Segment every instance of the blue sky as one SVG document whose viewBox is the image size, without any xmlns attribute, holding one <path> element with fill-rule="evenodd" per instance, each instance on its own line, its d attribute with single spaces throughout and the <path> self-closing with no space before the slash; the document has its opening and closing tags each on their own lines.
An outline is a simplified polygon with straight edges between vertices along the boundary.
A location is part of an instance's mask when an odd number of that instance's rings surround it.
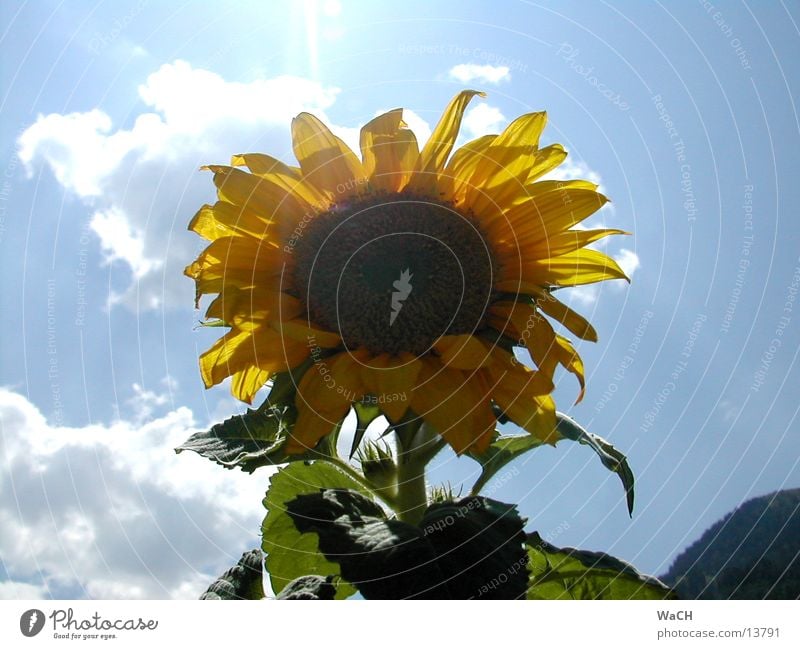
<svg viewBox="0 0 800 649">
<path fill-rule="evenodd" d="M 489 93 L 465 117 L 464 138 L 499 130 L 520 113 L 546 109 L 550 119 L 542 141 L 562 143 L 571 154 L 563 173 L 596 179 L 612 201 L 591 222 L 632 231 L 607 246 L 634 280 L 563 292 L 600 332 L 599 344 L 580 344 L 589 383 L 584 403 L 570 407 L 577 389 L 571 377 L 559 377 L 558 406 L 627 453 L 638 480 L 636 512 L 628 519 L 620 485 L 584 447 L 561 445 L 531 453 L 490 489 L 492 498 L 519 503 L 530 525 L 558 544 L 607 551 L 657 574 L 706 527 L 747 498 L 800 484 L 800 438 L 797 434 L 800 260 L 797 88 L 800 8 L 794 3 L 628 2 L 490 3 L 436 2 L 376 3 L 326 1 L 299 3 L 5 2 L 0 9 L 0 140 L 0 323 L 0 428 L 3 451 L 0 498 L 0 597 L 195 597 L 216 574 L 257 543 L 266 473 L 247 477 L 170 450 L 192 431 L 241 409 L 224 387 L 204 391 L 195 360 L 218 332 L 197 331 L 192 282 L 180 274 L 203 244 L 184 228 L 199 205 L 214 198 L 212 182 L 198 167 L 246 151 L 265 151 L 291 162 L 289 120 L 303 109 L 320 115 L 351 143 L 359 126 L 382 110 L 405 106 L 409 123 L 423 140 L 451 96 L 466 86 Z M 475 476 L 476 465 L 441 454 L 433 478 L 455 484 Z"/>
</svg>

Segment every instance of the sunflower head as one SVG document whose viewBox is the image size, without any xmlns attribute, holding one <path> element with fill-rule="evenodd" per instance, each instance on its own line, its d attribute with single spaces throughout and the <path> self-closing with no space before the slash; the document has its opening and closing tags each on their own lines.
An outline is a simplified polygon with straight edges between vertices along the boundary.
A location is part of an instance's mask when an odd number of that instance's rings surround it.
<svg viewBox="0 0 800 649">
<path fill-rule="evenodd" d="M 478 91 L 462 91 L 450 103 L 421 151 L 399 108 L 375 118 L 360 130 L 361 159 L 317 118 L 304 112 L 292 121 L 293 148 L 300 166 L 291 166 L 263 154 L 235 155 L 230 166 L 211 165 L 219 201 L 201 208 L 189 228 L 212 242 L 185 271 L 196 283 L 197 297 L 214 294 L 205 318 L 230 330 L 199 358 L 206 388 L 232 377 L 232 394 L 247 403 L 274 375 L 294 369 L 298 382 L 294 399 L 298 414 L 289 442 L 290 453 L 312 448 L 338 425 L 355 403 L 375 403 L 393 424 L 424 421 L 458 452 L 484 450 L 490 442 L 500 414 L 547 442 L 555 441 L 555 405 L 551 395 L 557 365 L 576 375 L 583 395 L 583 363 L 570 341 L 552 328 L 551 319 L 578 338 L 595 341 L 593 326 L 555 297 L 553 289 L 627 277 L 611 258 L 585 246 L 621 230 L 574 228 L 608 201 L 592 182 L 539 180 L 567 157 L 561 145 L 538 146 L 547 115 L 541 111 L 516 118 L 501 134 L 480 137 L 453 151 L 465 109 Z M 516 359 L 514 347 L 526 348 L 533 362 L 529 368 Z"/>
</svg>

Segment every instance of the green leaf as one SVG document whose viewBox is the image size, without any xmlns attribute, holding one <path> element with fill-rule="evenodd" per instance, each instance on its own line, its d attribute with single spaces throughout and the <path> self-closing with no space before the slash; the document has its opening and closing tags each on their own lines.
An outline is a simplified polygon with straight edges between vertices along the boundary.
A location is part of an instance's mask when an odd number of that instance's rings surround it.
<svg viewBox="0 0 800 649">
<path fill-rule="evenodd" d="M 283 452 L 289 431 L 296 416 L 293 406 L 276 406 L 261 410 L 249 410 L 241 415 L 237 415 L 211 427 L 208 431 L 195 433 L 185 442 L 174 450 L 179 453 L 185 450 L 191 450 L 229 469 L 237 467 L 249 473 L 263 466 L 272 466 L 299 459 L 307 459 L 302 456 L 288 456 Z"/>
<path fill-rule="evenodd" d="M 430 505 L 420 524 L 426 539 L 431 543 L 438 557 L 438 565 L 454 598 L 459 599 L 524 599 L 528 578 L 528 557 L 525 547 L 524 520 L 519 516 L 516 506 L 479 496 L 471 496 L 456 502 L 446 502 Z"/>
<path fill-rule="evenodd" d="M 527 586 L 527 556 L 522 522 L 515 507 L 480 497 L 470 497 L 457 502 L 439 503 L 428 508 L 419 527 L 397 520 L 387 520 L 374 503 L 360 494 L 348 491 L 330 489 L 300 496 L 286 506 L 298 530 L 318 535 L 320 549 L 328 559 L 340 564 L 342 577 L 356 586 L 366 599 L 507 599 L 524 597 Z"/>
<path fill-rule="evenodd" d="M 349 456 L 352 459 L 365 434 L 368 427 L 373 421 L 382 415 L 380 408 L 376 405 L 367 404 L 367 403 L 358 402 L 353 405 L 357 418 L 357 424 Z"/>
<path fill-rule="evenodd" d="M 262 582 L 262 553 L 258 548 L 243 554 L 237 565 L 227 571 L 212 584 L 200 598 L 202 600 L 223 600 L 242 599 L 255 600 L 264 598 Z"/>
<path fill-rule="evenodd" d="M 626 493 L 626 499 L 629 515 L 632 515 L 634 503 L 634 476 L 626 457 L 603 438 L 588 432 L 568 416 L 557 412 L 557 431 L 563 437 L 591 447 L 599 456 L 603 465 L 608 469 L 618 474 Z"/>
<path fill-rule="evenodd" d="M 507 464 L 528 451 L 541 446 L 544 442 L 531 434 L 503 436 L 497 436 L 484 453 L 480 454 L 468 451 L 468 455 L 482 465 L 482 471 L 478 479 L 471 489 L 471 494 L 477 495 L 480 491 L 497 472 Z"/>
<path fill-rule="evenodd" d="M 572 548 L 557 548 L 542 539 L 536 531 L 527 537 L 530 572 L 530 580 L 526 599 L 601 599 L 606 600 L 653 599 L 660 600 L 677 598 L 674 592 L 656 578 L 642 575 L 630 564 L 603 553 L 577 550 Z"/>
<path fill-rule="evenodd" d="M 262 548 L 267 555 L 266 565 L 274 592 L 279 593 L 294 579 L 309 575 L 340 575 L 338 565 L 327 560 L 319 551 L 317 534 L 301 534 L 287 512 L 287 504 L 303 494 L 318 494 L 325 489 L 346 489 L 362 493 L 362 487 L 351 477 L 331 464 L 323 461 L 314 462 L 295 462 L 283 468 L 271 477 L 270 486 L 263 502 L 268 511 L 262 525 Z M 356 592 L 350 584 L 342 583 L 337 590 L 337 598 L 344 598 Z"/>
<path fill-rule="evenodd" d="M 299 496 L 287 505 L 287 511 L 297 529 L 305 535 L 318 536 L 320 549 L 329 560 L 340 564 L 342 577 L 357 587 L 363 596 L 369 599 L 448 598 L 449 590 L 441 591 L 443 578 L 436 565 L 436 557 L 432 548 L 425 540 L 419 528 L 397 520 L 387 520 L 375 503 L 358 493 L 346 490 L 328 489 L 321 492 Z"/>
<path fill-rule="evenodd" d="M 337 591 L 334 576 L 323 577 L 318 575 L 309 575 L 295 579 L 286 586 L 275 599 L 298 600 L 334 600 Z"/>
<path fill-rule="evenodd" d="M 193 434 L 188 440 L 175 449 L 176 453 L 191 450 L 229 469 L 237 467 L 249 473 L 262 466 L 273 466 L 294 461 L 330 457 L 335 457 L 336 439 L 339 429 L 338 425 L 332 434 L 322 439 L 316 448 L 303 454 L 287 455 L 284 451 L 288 436 L 297 416 L 294 401 L 298 382 L 311 363 L 310 359 L 292 370 L 276 374 L 272 381 L 268 397 L 257 410 L 248 409 L 244 414 L 234 416 L 221 423 L 213 425 L 210 430 Z"/>
</svg>

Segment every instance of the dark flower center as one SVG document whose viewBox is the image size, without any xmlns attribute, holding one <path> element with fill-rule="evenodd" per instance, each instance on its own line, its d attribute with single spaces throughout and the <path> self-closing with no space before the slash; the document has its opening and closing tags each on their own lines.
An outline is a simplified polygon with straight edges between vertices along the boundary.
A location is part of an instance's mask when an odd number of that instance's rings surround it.
<svg viewBox="0 0 800 649">
<path fill-rule="evenodd" d="M 406 352 L 422 355 L 441 335 L 471 333 L 482 327 L 486 310 L 491 300 L 495 271 L 494 256 L 473 219 L 457 211 L 449 204 L 407 194 L 368 197 L 315 216 L 307 225 L 292 251 L 295 256 L 291 278 L 294 291 L 306 306 L 311 322 L 341 335 L 348 349 L 364 347 L 374 354 Z"/>
</svg>

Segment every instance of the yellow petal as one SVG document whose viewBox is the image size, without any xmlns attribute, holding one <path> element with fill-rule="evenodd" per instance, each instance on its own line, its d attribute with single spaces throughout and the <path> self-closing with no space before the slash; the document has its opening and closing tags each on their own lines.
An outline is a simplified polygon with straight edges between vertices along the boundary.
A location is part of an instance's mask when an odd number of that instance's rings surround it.
<svg viewBox="0 0 800 649">
<path fill-rule="evenodd" d="M 319 359 L 305 372 L 299 384 L 295 401 L 298 408 L 304 406 L 323 413 L 338 412 L 344 404 L 348 407 L 352 403 L 359 400 L 364 396 L 365 390 L 359 372 L 359 363 L 354 356 L 347 352 L 343 352 L 332 356 Z"/>
<path fill-rule="evenodd" d="M 556 335 L 551 326 L 536 310 L 531 304 L 522 302 L 499 302 L 489 308 L 489 324 L 513 339 L 518 346 L 527 348 L 538 368 L 548 377 L 552 380 L 558 360 L 558 356 L 556 350 Z"/>
<path fill-rule="evenodd" d="M 542 180 L 530 183 L 526 189 L 529 196 L 533 197 L 554 191 L 580 189 L 594 191 L 598 190 L 598 185 L 589 181 L 581 179 L 572 179 L 568 180 L 556 179 L 554 180 Z M 554 147 L 560 147 L 560 145 L 550 145 Z"/>
<path fill-rule="evenodd" d="M 546 113 L 540 112 L 523 115 L 512 122 L 492 143 L 485 152 L 485 158 L 475 171 L 471 180 L 472 189 L 468 194 L 467 202 L 477 214 L 503 207 L 514 197 L 523 193 L 532 160 L 538 148 L 539 137 L 546 123 Z"/>
<path fill-rule="evenodd" d="M 267 381 L 270 375 L 268 371 L 255 367 L 251 366 L 233 375 L 231 386 L 231 391 L 234 397 L 251 405 L 253 396 L 259 391 Z"/>
<path fill-rule="evenodd" d="M 558 363 L 575 375 L 579 382 L 581 388 L 576 404 L 582 400 L 585 388 L 584 369 L 580 356 L 568 340 L 556 334 L 549 322 L 538 313 L 532 305 L 525 303 L 497 303 L 489 309 L 489 324 L 497 329 L 516 339 L 518 345 L 527 347 L 535 363 L 544 376 L 552 380 Z"/>
<path fill-rule="evenodd" d="M 484 160 L 487 149 L 498 136 L 494 135 L 484 135 L 469 142 L 458 149 L 447 164 L 445 171 L 440 177 L 439 184 L 444 198 L 452 201 L 458 205 L 464 202 L 468 192 L 473 188 L 472 179 L 476 169 Z"/>
<path fill-rule="evenodd" d="M 520 244 L 530 241 L 538 241 L 561 231 L 567 230 L 599 210 L 609 199 L 593 190 L 562 187 L 554 187 L 552 191 L 529 196 L 502 214 L 491 213 L 481 220 L 484 230 L 494 239 L 511 241 Z"/>
<path fill-rule="evenodd" d="M 246 368 L 252 356 L 252 335 L 248 332 L 234 330 L 227 333 L 215 342 L 210 349 L 205 352 L 199 357 L 200 371 L 205 387 L 208 388 L 221 382 L 229 376 Z"/>
<path fill-rule="evenodd" d="M 584 366 L 581 357 L 568 340 L 557 334 L 556 339 L 556 345 L 555 349 L 559 363 L 563 366 L 576 377 L 580 385 L 580 391 L 575 403 L 576 405 L 583 399 L 585 392 L 585 381 Z"/>
<path fill-rule="evenodd" d="M 288 177 L 278 173 L 261 176 L 249 173 L 234 167 L 219 165 L 209 165 L 205 168 L 214 172 L 214 182 L 217 187 L 219 198 L 229 203 L 251 209 L 265 219 L 286 219 L 297 222 L 306 214 L 328 208 L 329 202 L 320 203 L 316 198 L 319 194 L 309 189 L 304 182 L 300 182 L 293 176 Z"/>
<path fill-rule="evenodd" d="M 597 333 L 590 323 L 582 316 L 560 301 L 548 292 L 544 292 L 537 295 L 536 302 L 536 306 L 546 314 L 566 327 L 567 329 L 580 338 L 588 341 L 597 342 Z"/>
<path fill-rule="evenodd" d="M 629 282 L 629 278 L 613 259 L 601 252 L 589 249 L 583 249 L 549 259 L 524 261 L 518 275 L 524 282 L 537 283 L 544 283 L 554 286 L 572 286 L 583 285 L 611 279 L 623 279 Z M 508 279 L 504 276 L 500 279 Z"/>
<path fill-rule="evenodd" d="M 250 237 L 222 237 L 214 241 L 199 255 L 198 259 L 185 269 L 184 273 L 196 281 L 196 302 L 202 294 L 221 293 L 225 287 L 249 288 L 272 285 L 274 277 L 280 274 L 284 264 L 282 252 L 267 242 L 261 242 Z"/>
<path fill-rule="evenodd" d="M 277 230 L 275 221 L 263 218 L 252 210 L 223 201 L 219 201 L 213 205 L 204 205 L 191 220 L 188 229 L 209 240 L 213 240 L 229 236 L 247 236 L 269 240 L 271 234 L 275 234 L 277 239 Z"/>
<path fill-rule="evenodd" d="M 229 324 L 238 326 L 244 325 L 249 321 L 262 321 L 270 318 L 276 320 L 290 320 L 300 315 L 304 310 L 300 301 L 296 298 L 281 292 L 275 288 L 259 287 L 259 290 L 249 289 L 240 289 L 233 287 L 227 287 L 210 304 L 205 314 L 206 319 L 219 319 Z"/>
<path fill-rule="evenodd" d="M 443 170 L 457 138 L 464 112 L 471 99 L 476 95 L 485 97 L 485 93 L 472 90 L 467 90 L 461 92 L 451 100 L 433 131 L 428 141 L 420 152 L 414 175 L 409 184 L 410 189 L 426 194 L 435 194 L 437 177 Z"/>
<path fill-rule="evenodd" d="M 281 161 L 268 155 L 260 153 L 248 153 L 246 154 L 236 154 L 231 157 L 231 166 L 238 167 L 245 166 L 254 174 L 262 176 L 267 176 L 274 174 L 293 179 L 298 185 L 302 180 L 302 174 L 300 168 L 287 165 Z"/>
<path fill-rule="evenodd" d="M 536 300 L 535 306 L 552 318 L 556 320 L 581 339 L 597 342 L 597 333 L 589 322 L 582 316 L 553 296 L 547 288 L 540 285 L 521 282 L 506 281 L 497 283 L 495 289 L 502 292 L 514 294 L 518 296 L 528 296 Z"/>
<path fill-rule="evenodd" d="M 349 408 L 349 404 L 342 402 L 336 409 L 324 412 L 316 411 L 304 405 L 298 406 L 298 415 L 289 435 L 285 449 L 287 454 L 299 454 L 315 448 L 321 439 L 332 432 L 337 425 L 343 420 Z"/>
<path fill-rule="evenodd" d="M 553 391 L 554 385 L 551 378 L 541 371 L 531 369 L 518 360 L 513 354 L 500 348 L 494 348 L 493 353 L 494 363 L 484 371 L 488 378 L 492 391 L 500 389 L 515 393 L 525 393 L 532 396 L 547 395 Z"/>
<path fill-rule="evenodd" d="M 433 359 L 425 358 L 418 384 L 412 394 L 411 408 L 439 433 L 451 446 L 457 454 L 461 454 L 467 450 L 484 451 L 491 441 L 496 423 L 484 381 L 477 375 L 445 367 L 438 367 Z"/>
<path fill-rule="evenodd" d="M 200 371 L 206 388 L 219 383 L 226 378 L 251 367 L 257 367 L 268 372 L 283 371 L 300 363 L 308 356 L 309 351 L 301 344 L 282 345 L 279 335 L 267 329 L 249 330 L 233 329 L 215 342 L 212 347 L 200 356 Z"/>
<path fill-rule="evenodd" d="M 319 328 L 314 326 L 305 319 L 301 318 L 297 318 L 280 322 L 274 322 L 273 327 L 287 339 L 305 343 L 312 347 L 330 348 L 339 346 L 341 343 L 341 338 L 338 333 Z"/>
<path fill-rule="evenodd" d="M 396 356 L 388 354 L 383 354 L 365 361 L 361 367 L 361 376 L 367 393 L 375 397 L 380 408 L 389 419 L 394 422 L 400 421 L 407 411 L 411 398 L 412 390 L 416 384 L 419 373 L 422 367 L 421 361 L 413 355 L 408 353 L 402 353 Z"/>
<path fill-rule="evenodd" d="M 630 234 L 620 229 L 594 229 L 592 230 L 567 230 L 548 237 L 543 237 L 537 241 L 529 243 L 523 243 L 520 247 L 520 253 L 523 258 L 537 257 L 539 258 L 559 256 L 584 247 L 596 241 L 612 235 Z"/>
<path fill-rule="evenodd" d="M 435 350 L 440 354 L 442 362 L 447 366 L 457 369 L 470 370 L 488 365 L 491 361 L 491 354 L 486 344 L 476 337 L 468 334 L 442 336 L 434 345 Z"/>
<path fill-rule="evenodd" d="M 565 160 L 568 155 L 561 144 L 556 143 L 537 150 L 529 167 L 526 183 L 531 184 L 540 177 L 556 168 Z M 593 189 L 597 188 L 594 185 Z"/>
<path fill-rule="evenodd" d="M 365 174 L 369 177 L 371 186 L 376 189 L 391 192 L 400 192 L 408 182 L 416 164 L 419 153 L 416 137 L 402 119 L 402 109 L 396 109 L 375 118 L 362 127 L 360 134 L 360 143 Z"/>
<path fill-rule="evenodd" d="M 367 179 L 363 166 L 351 149 L 339 138 L 332 133 L 320 120 L 308 113 L 302 113 L 292 121 L 292 134 L 293 148 L 303 173 L 305 179 L 327 195 L 334 202 L 353 196 L 363 190 Z"/>
<path fill-rule="evenodd" d="M 554 444 L 558 441 L 559 435 L 556 429 L 555 403 L 550 395 L 532 395 L 525 391 L 517 392 L 510 390 L 499 389 L 493 392 L 493 399 L 508 417 L 516 424 L 545 443 Z"/>
</svg>

